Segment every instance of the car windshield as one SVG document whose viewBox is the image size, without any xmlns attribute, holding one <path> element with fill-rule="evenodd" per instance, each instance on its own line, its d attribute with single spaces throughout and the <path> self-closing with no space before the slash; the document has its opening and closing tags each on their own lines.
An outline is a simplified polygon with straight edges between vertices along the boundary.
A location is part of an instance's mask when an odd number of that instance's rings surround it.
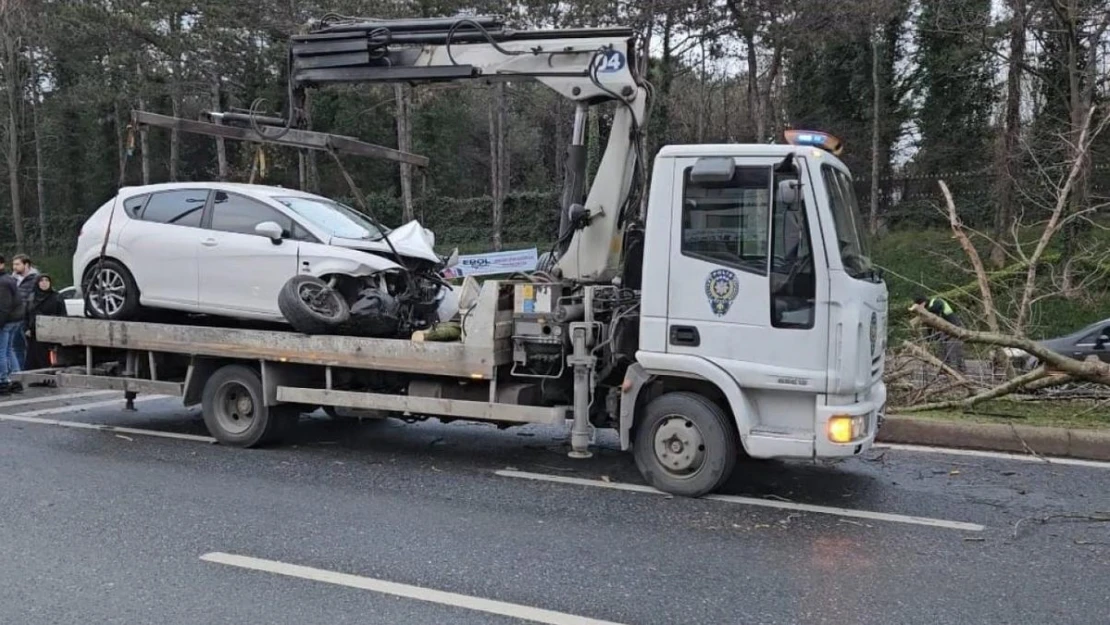
<svg viewBox="0 0 1110 625">
<path fill-rule="evenodd" d="M 822 166 L 822 173 L 829 198 L 829 204 L 833 219 L 844 271 L 854 278 L 877 280 L 870 256 L 869 243 L 860 213 L 852 181 L 845 172 L 826 164 Z"/>
<path fill-rule="evenodd" d="M 364 215 L 341 203 L 323 198 L 299 197 L 274 197 L 276 201 L 280 202 L 317 227 L 323 229 L 333 237 L 370 240 L 381 240 L 385 234 L 389 232 L 388 228 L 380 227 Z"/>
</svg>

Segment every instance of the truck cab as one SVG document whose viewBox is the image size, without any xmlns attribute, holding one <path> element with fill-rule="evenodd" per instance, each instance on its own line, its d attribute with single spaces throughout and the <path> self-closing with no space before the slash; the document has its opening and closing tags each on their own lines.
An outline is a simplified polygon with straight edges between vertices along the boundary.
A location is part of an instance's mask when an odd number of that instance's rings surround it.
<svg viewBox="0 0 1110 625">
<path fill-rule="evenodd" d="M 681 387 L 715 401 L 734 423 L 744 452 L 754 458 L 812 458 L 856 455 L 872 445 L 886 400 L 883 376 L 888 297 L 886 286 L 869 258 L 868 234 L 860 216 L 850 172 L 829 146 L 837 140 L 821 133 L 801 133 L 784 144 L 677 145 L 664 147 L 655 158 L 644 235 L 644 252 L 639 341 L 636 362 L 626 377 L 626 398 L 631 387 L 641 415 L 653 399 Z M 682 441 L 682 433 L 697 424 L 660 422 L 648 414 L 622 426 L 622 443 L 653 446 L 659 471 L 666 472 L 669 458 L 676 480 L 681 477 L 683 451 L 702 445 L 694 435 Z M 638 391 L 655 384 L 647 400 Z M 655 436 L 637 431 L 655 427 Z"/>
</svg>

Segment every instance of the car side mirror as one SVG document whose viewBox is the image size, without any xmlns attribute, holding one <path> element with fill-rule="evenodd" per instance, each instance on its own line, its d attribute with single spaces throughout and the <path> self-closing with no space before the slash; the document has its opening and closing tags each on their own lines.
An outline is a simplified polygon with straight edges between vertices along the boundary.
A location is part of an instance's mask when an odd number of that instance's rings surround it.
<svg viewBox="0 0 1110 625">
<path fill-rule="evenodd" d="M 254 230 L 257 234 L 268 237 L 275 244 L 280 244 L 283 236 L 283 230 L 280 225 L 272 221 L 264 221 L 255 226 Z"/>
<path fill-rule="evenodd" d="M 1099 350 L 1105 349 L 1107 343 L 1110 338 L 1105 334 L 1101 334 L 1096 340 L 1094 345 L 1094 349 Z"/>
</svg>

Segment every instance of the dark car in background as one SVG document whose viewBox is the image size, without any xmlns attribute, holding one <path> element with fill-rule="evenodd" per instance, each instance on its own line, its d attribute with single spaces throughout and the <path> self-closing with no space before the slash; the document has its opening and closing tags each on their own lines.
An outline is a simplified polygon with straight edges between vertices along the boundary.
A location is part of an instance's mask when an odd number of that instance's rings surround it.
<svg viewBox="0 0 1110 625">
<path fill-rule="evenodd" d="M 1103 362 L 1110 362 L 1110 319 L 1105 319 L 1089 325 L 1065 336 L 1037 341 L 1039 345 L 1065 356 L 1079 360 L 1083 360 L 1093 355 Z M 1014 348 L 1006 348 L 1007 354 L 1017 367 L 1024 369 L 1032 369 L 1038 362 L 1038 358 L 1022 350 Z"/>
</svg>

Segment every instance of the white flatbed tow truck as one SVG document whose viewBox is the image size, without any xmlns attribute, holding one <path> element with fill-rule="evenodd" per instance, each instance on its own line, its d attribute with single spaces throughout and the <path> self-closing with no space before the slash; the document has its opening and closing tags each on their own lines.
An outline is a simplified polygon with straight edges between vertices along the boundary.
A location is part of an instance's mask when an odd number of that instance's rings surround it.
<svg viewBox="0 0 1110 625">
<path fill-rule="evenodd" d="M 461 301 L 461 339 L 448 342 L 301 334 L 294 332 L 83 318 L 38 317 L 37 340 L 59 344 L 57 367 L 19 374 L 24 381 L 53 380 L 57 386 L 177 395 L 189 406 L 200 404 L 208 430 L 222 444 L 249 447 L 277 442 L 294 428 L 301 414 L 322 407 L 336 414 L 349 409 L 501 424 L 569 424 L 571 456 L 588 458 L 594 428 L 615 428 L 648 484 L 672 494 L 698 496 L 714 491 L 730 477 L 738 457 L 819 459 L 857 455 L 872 445 L 886 401 L 883 375 L 887 310 L 887 288 L 870 263 L 849 171 L 837 157 L 839 141 L 822 133 L 788 131 L 786 144 L 667 145 L 654 157 L 649 183 L 641 144 L 650 88 L 636 72 L 637 36 L 633 30 L 617 28 L 511 32 L 490 17 L 443 20 L 347 21 L 320 25 L 293 40 L 291 78 L 296 89 L 333 82 L 537 80 L 577 103 L 557 245 L 545 268 L 522 279 L 486 281 Z M 584 185 L 584 129 L 588 107 L 615 103 L 608 142 L 592 185 Z"/>
</svg>

